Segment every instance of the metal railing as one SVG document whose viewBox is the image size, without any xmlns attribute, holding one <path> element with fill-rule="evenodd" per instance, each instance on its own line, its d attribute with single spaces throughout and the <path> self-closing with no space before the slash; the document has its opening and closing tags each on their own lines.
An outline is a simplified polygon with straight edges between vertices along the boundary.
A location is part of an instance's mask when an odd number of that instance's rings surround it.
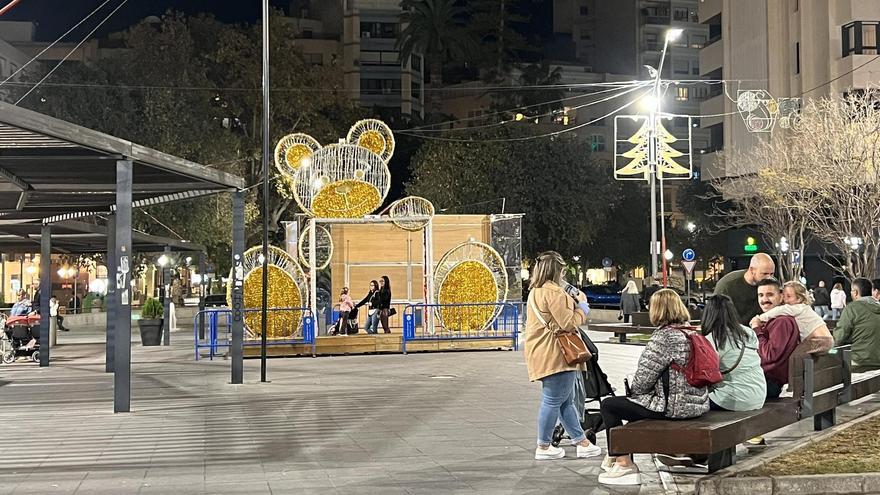
<svg viewBox="0 0 880 495">
<path fill-rule="evenodd" d="M 499 303 L 439 304 L 416 303 L 407 305 L 403 312 L 403 332 L 402 351 L 407 354 L 407 343 L 418 341 L 458 341 L 500 339 L 510 339 L 514 350 L 518 350 L 518 339 L 521 320 L 520 316 L 521 312 L 519 303 Z M 491 319 L 491 323 L 486 326 L 486 322 Z"/>
<path fill-rule="evenodd" d="M 201 356 L 201 349 L 207 349 L 209 360 L 218 355 L 218 350 L 230 347 L 232 338 L 232 309 L 224 308 L 213 308 L 198 312 L 194 317 L 194 336 L 195 358 L 198 362 Z M 304 344 L 311 345 L 313 356 L 316 350 L 315 339 L 315 321 L 308 308 L 268 308 L 270 315 L 282 313 L 293 313 L 294 320 L 290 338 L 267 338 L 267 345 L 271 346 L 276 345 Z M 243 346 L 261 346 L 260 340 L 250 340 L 245 338 Z M 203 316 L 205 321 L 205 333 L 200 337 L 199 319 Z M 246 315 L 262 312 L 260 308 L 249 308 L 244 310 Z"/>
</svg>

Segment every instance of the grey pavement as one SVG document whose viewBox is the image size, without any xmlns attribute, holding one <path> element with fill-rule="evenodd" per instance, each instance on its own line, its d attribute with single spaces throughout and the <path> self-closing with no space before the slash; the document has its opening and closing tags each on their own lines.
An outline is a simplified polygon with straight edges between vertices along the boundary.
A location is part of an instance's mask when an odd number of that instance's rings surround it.
<svg viewBox="0 0 880 495">
<path fill-rule="evenodd" d="M 133 346 L 132 413 L 112 413 L 112 376 L 103 372 L 103 344 L 65 344 L 54 349 L 52 367 L 42 369 L 24 362 L 0 366 L 0 420 L 6 427 L 6 440 L 0 444 L 0 494 L 39 493 L 91 494 L 302 493 L 379 493 L 383 494 L 456 493 L 663 493 L 664 486 L 649 456 L 636 456 L 648 482 L 640 488 L 607 489 L 596 482 L 601 458 L 575 459 L 573 448 L 567 447 L 568 457 L 555 461 L 534 462 L 535 424 L 540 388 L 528 382 L 521 352 L 461 352 L 281 359 L 268 360 L 270 383 L 259 383 L 259 360 L 245 361 L 245 385 L 229 385 L 229 360 L 193 361 L 190 331 L 176 332 L 171 348 Z M 634 369 L 641 346 L 599 343 L 601 365 L 616 386 Z M 686 492 L 694 477 L 666 478 L 667 490 Z"/>
</svg>

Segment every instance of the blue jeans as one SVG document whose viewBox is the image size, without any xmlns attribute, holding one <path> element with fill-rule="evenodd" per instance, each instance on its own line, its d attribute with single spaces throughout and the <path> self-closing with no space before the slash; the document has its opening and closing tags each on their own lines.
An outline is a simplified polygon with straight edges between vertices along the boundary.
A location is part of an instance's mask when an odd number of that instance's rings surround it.
<svg viewBox="0 0 880 495">
<path fill-rule="evenodd" d="M 378 310 L 371 315 L 368 313 L 366 325 L 366 334 L 377 334 L 378 330 L 379 322 L 379 317 Z"/>
<path fill-rule="evenodd" d="M 826 320 L 830 317 L 831 313 L 829 306 L 825 305 L 819 305 L 817 306 L 813 306 L 814 311 L 821 317 Z"/>
<path fill-rule="evenodd" d="M 842 309 L 838 308 L 832 308 L 831 311 L 831 319 L 834 320 L 839 320 L 840 315 L 842 311 Z"/>
<path fill-rule="evenodd" d="M 542 386 L 542 397 L 537 421 L 538 429 L 537 445 L 546 446 L 551 444 L 553 431 L 559 419 L 573 443 L 579 443 L 586 439 L 584 432 L 578 418 L 576 407 L 583 407 L 583 404 L 575 405 L 573 400 L 574 394 L 574 385 L 577 371 L 563 371 L 540 379 Z"/>
</svg>

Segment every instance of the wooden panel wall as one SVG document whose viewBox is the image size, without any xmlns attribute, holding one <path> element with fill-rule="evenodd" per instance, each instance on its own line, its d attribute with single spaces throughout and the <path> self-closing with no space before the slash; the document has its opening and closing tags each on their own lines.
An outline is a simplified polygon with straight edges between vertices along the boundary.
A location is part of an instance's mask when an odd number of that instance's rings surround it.
<svg viewBox="0 0 880 495">
<path fill-rule="evenodd" d="M 367 293 L 370 280 L 386 275 L 391 279 L 393 298 L 395 302 L 409 299 L 415 301 L 423 301 L 423 233 L 405 231 L 390 224 L 334 225 L 330 226 L 334 249 L 330 267 L 332 271 L 332 292 L 334 301 L 343 286 L 348 285 L 351 290 L 352 298 L 357 301 Z M 438 262 L 447 251 L 471 238 L 490 245 L 489 217 L 485 215 L 436 215 L 433 221 L 433 237 L 434 263 Z M 411 277 L 411 286 L 406 282 Z"/>
</svg>

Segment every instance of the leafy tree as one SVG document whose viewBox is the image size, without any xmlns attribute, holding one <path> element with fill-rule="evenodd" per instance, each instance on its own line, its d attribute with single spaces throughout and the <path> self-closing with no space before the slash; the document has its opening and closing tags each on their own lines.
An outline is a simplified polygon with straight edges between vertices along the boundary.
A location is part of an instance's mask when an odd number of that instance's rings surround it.
<svg viewBox="0 0 880 495">
<path fill-rule="evenodd" d="M 248 186 L 260 183 L 262 171 L 260 26 L 223 24 L 209 15 L 189 16 L 170 11 L 157 23 L 142 22 L 123 33 L 124 50 L 89 64 L 66 63 L 49 82 L 64 81 L 62 85 L 44 84 L 23 102 L 33 109 L 244 177 Z M 271 20 L 271 127 L 273 143 L 289 132 L 300 131 L 309 133 L 323 143 L 331 143 L 344 134 L 360 112 L 343 92 L 341 68 L 308 66 L 295 43 L 291 25 L 273 13 Z M 157 206 L 136 213 L 134 227 L 158 235 L 182 237 L 209 246 L 209 255 L 222 268 L 228 262 L 231 209 L 228 195 Z M 279 221 L 295 212 L 288 187 L 270 187 L 270 230 L 277 231 Z M 262 202 L 260 187 L 249 190 L 247 197 L 248 237 L 255 243 L 259 237 L 258 213 Z"/>
<path fill-rule="evenodd" d="M 400 34 L 397 46 L 400 52 L 400 60 L 405 63 L 413 53 L 421 53 L 425 56 L 430 77 L 430 99 L 429 114 L 433 116 L 439 115 L 442 97 L 439 91 L 442 85 L 442 67 L 445 62 L 451 60 L 463 61 L 472 47 L 469 34 L 462 26 L 462 17 L 465 11 L 462 7 L 457 6 L 455 0 L 403 0 L 400 5 L 404 12 L 400 15 L 401 24 L 406 26 Z"/>
<path fill-rule="evenodd" d="M 500 82 L 506 80 L 512 71 L 522 59 L 521 53 L 529 49 L 528 40 L 515 28 L 517 24 L 528 24 L 529 17 L 515 11 L 522 0 L 468 0 L 467 7 L 470 17 L 468 23 L 468 30 L 476 41 L 478 49 L 474 51 L 471 61 L 482 71 L 483 79 L 489 82 Z"/>
<path fill-rule="evenodd" d="M 502 197 L 506 199 L 506 211 L 525 213 L 523 221 L 523 247 L 525 257 L 546 249 L 554 249 L 566 256 L 581 255 L 587 252 L 609 220 L 607 205 L 612 199 L 610 193 L 613 189 L 609 170 L 591 161 L 586 146 L 572 139 L 543 139 L 497 142 L 492 139 L 516 139 L 524 135 L 516 129 L 483 133 L 480 140 L 461 142 L 427 142 L 412 159 L 412 178 L 407 188 L 408 193 L 424 196 L 433 202 L 438 210 L 454 213 L 486 213 L 499 211 Z"/>
</svg>

